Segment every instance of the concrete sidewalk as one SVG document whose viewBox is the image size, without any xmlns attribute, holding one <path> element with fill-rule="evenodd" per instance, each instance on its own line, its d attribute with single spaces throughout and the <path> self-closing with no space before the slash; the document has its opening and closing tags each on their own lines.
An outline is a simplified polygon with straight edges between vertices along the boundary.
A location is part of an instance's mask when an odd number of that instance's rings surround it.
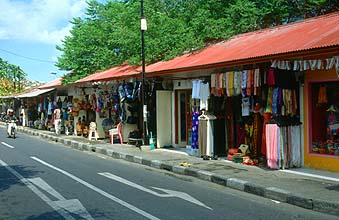
<svg viewBox="0 0 339 220">
<path fill-rule="evenodd" d="M 249 193 L 308 209 L 333 215 L 339 217 L 339 174 L 335 173 L 304 169 L 288 170 L 283 171 L 279 170 L 272 170 L 239 164 L 220 159 L 218 160 L 206 160 L 169 150 L 156 149 L 154 150 L 141 150 L 135 146 L 124 144 L 110 144 L 103 141 L 90 141 L 81 137 L 61 135 L 57 136 L 53 132 L 39 130 L 28 128 L 18 127 L 18 131 L 31 135 L 37 136 L 48 141 L 57 142 L 78 150 L 86 151 L 90 151 L 116 158 L 160 169 L 164 169 L 179 174 L 192 176 L 207 181 Z M 295 171 L 308 175 L 312 173 L 312 175 L 308 176 L 288 172 Z M 190 166 L 180 166 L 181 162 L 187 162 Z M 329 175 L 327 179 L 322 179 L 323 174 Z"/>
</svg>

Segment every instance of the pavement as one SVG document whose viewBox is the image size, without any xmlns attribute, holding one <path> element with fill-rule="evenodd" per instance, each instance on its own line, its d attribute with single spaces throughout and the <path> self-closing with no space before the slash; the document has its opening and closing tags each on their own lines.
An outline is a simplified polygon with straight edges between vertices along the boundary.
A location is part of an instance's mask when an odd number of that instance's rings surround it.
<svg viewBox="0 0 339 220">
<path fill-rule="evenodd" d="M 123 144 L 111 144 L 104 140 L 90 141 L 86 138 L 74 136 L 58 135 L 49 131 L 40 130 L 18 126 L 19 137 L 21 132 L 53 142 L 56 142 L 81 151 L 90 151 L 105 155 L 114 158 L 120 159 L 139 164 L 165 170 L 179 174 L 191 176 L 207 181 L 227 187 L 270 199 L 278 202 L 282 202 L 319 212 L 325 213 L 339 217 L 339 173 L 316 170 L 306 168 L 282 170 L 271 170 L 267 168 L 245 165 L 232 162 L 222 158 L 215 160 L 205 160 L 177 150 L 163 149 L 158 149 L 150 150 L 149 146 L 143 146 L 139 148 L 133 145 Z M 1 121 L 0 126 L 4 128 L 5 124 Z M 185 161 L 186 167 L 180 164 Z"/>
</svg>

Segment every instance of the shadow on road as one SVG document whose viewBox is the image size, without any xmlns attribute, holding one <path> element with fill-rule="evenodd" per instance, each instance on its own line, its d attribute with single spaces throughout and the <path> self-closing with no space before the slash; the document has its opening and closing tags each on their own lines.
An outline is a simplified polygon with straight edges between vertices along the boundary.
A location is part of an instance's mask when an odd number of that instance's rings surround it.
<svg viewBox="0 0 339 220">
<path fill-rule="evenodd" d="M 4 166 L 1 166 L 0 164 L 0 192 L 1 192 L 10 188 L 11 186 L 16 185 L 25 185 L 14 175 Z M 39 173 L 41 173 L 41 171 L 34 171 L 32 168 L 24 166 L 16 165 L 12 166 L 8 166 L 13 169 L 21 175 L 26 178 L 30 178 L 35 176 Z"/>
<path fill-rule="evenodd" d="M 51 220 L 64 219 L 63 217 L 59 215 L 56 211 L 52 211 L 50 212 L 46 212 L 39 215 L 32 215 L 25 219 L 26 220 Z M 91 210 L 90 213 L 93 218 L 96 219 L 98 218 L 103 219 L 109 220 L 110 219 L 114 219 L 113 216 L 108 216 L 103 213 L 98 211 L 99 210 Z M 72 213 L 71 216 L 75 219 L 84 219 L 79 215 Z M 69 212 L 68 214 L 70 214 Z"/>
</svg>

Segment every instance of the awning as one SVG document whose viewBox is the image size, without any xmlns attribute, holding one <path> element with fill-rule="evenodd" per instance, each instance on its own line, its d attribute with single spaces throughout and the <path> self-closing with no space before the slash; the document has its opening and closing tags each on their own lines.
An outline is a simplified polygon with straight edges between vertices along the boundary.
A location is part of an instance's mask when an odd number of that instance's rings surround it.
<svg viewBox="0 0 339 220">
<path fill-rule="evenodd" d="M 5 96 L 0 96 L 0 99 L 8 99 L 15 98 L 15 95 L 9 95 Z"/>
<path fill-rule="evenodd" d="M 114 79 L 125 78 L 133 76 L 140 74 L 140 72 L 136 69 L 138 68 L 133 66 L 127 65 L 125 63 L 125 65 L 114 67 L 104 71 L 95 73 L 79 80 L 75 82 L 78 83 L 92 82 L 99 81 L 111 80 Z"/>
<path fill-rule="evenodd" d="M 58 78 L 50 82 L 44 84 L 38 87 L 40 89 L 46 89 L 53 88 L 57 87 L 62 86 L 62 78 Z"/>
<path fill-rule="evenodd" d="M 180 72 L 238 65 L 244 65 L 270 58 L 274 56 L 284 56 L 291 57 L 304 54 L 306 56 L 311 55 L 312 51 L 329 50 L 333 48 L 333 53 L 338 53 L 339 41 L 339 12 L 333 13 L 300 21 L 274 27 L 238 35 L 226 41 L 215 44 L 208 47 L 192 53 L 188 53 L 168 61 L 162 61 L 146 66 L 146 70 L 147 74 L 160 74 Z"/>
<path fill-rule="evenodd" d="M 15 98 L 24 98 L 35 97 L 41 95 L 45 93 L 47 93 L 55 89 L 53 88 L 49 89 L 35 89 L 29 92 L 25 93 L 15 96 Z"/>
</svg>

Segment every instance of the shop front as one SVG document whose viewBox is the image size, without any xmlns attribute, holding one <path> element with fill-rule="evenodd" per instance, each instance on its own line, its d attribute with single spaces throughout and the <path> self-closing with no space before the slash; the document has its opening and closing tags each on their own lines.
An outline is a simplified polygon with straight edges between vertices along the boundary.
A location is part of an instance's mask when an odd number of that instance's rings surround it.
<svg viewBox="0 0 339 220">
<path fill-rule="evenodd" d="M 272 68 L 271 63 L 267 62 L 256 66 L 250 65 L 242 67 L 234 67 L 221 70 L 214 69 L 205 75 L 188 80 L 173 80 L 174 90 L 173 109 L 175 121 L 173 128 L 173 141 L 176 146 L 190 148 L 193 155 L 209 158 L 224 157 L 228 156 L 228 160 L 234 160 L 233 156 L 242 155 L 245 164 L 256 165 L 261 163 L 266 165 L 266 161 L 270 161 L 269 167 L 275 169 L 279 168 L 300 167 L 302 161 L 300 116 L 299 89 L 299 76 L 296 71 L 276 68 Z M 276 130 L 275 143 L 270 142 L 273 136 L 265 128 L 271 124 L 269 131 Z M 293 138 L 294 142 L 288 141 Z"/>
<path fill-rule="evenodd" d="M 231 159 L 242 157 L 241 161 L 251 165 L 258 164 L 263 164 L 273 169 L 281 169 L 305 166 L 338 171 L 337 145 L 337 133 L 336 112 L 339 104 L 332 100 L 338 100 L 336 89 L 338 76 L 335 71 L 325 65 L 335 66 L 339 62 L 331 58 L 338 55 L 338 25 L 339 13 L 334 13 L 329 15 L 236 36 L 227 41 L 216 44 L 190 54 L 186 54 L 166 62 L 160 62 L 146 67 L 147 74 L 154 76 L 166 76 L 170 75 L 174 78 L 183 78 L 179 81 L 173 81 L 172 110 L 172 144 L 179 146 L 188 146 L 207 158 L 215 158 L 215 156 L 226 156 Z M 315 104 L 315 97 L 319 97 L 319 89 L 321 94 L 321 104 Z M 317 59 L 322 59 L 325 66 L 318 64 Z M 207 83 L 208 92 L 200 93 L 205 90 Z M 327 98 L 326 104 L 322 100 Z M 323 149 L 326 142 L 327 149 Z"/>
<path fill-rule="evenodd" d="M 303 91 L 304 95 L 304 107 L 305 123 L 304 130 L 305 136 L 304 143 L 304 165 L 313 168 L 339 172 L 339 102 L 339 64 L 338 55 L 333 58 L 336 59 L 333 68 L 311 71 L 306 71 L 304 76 L 305 84 Z"/>
</svg>

